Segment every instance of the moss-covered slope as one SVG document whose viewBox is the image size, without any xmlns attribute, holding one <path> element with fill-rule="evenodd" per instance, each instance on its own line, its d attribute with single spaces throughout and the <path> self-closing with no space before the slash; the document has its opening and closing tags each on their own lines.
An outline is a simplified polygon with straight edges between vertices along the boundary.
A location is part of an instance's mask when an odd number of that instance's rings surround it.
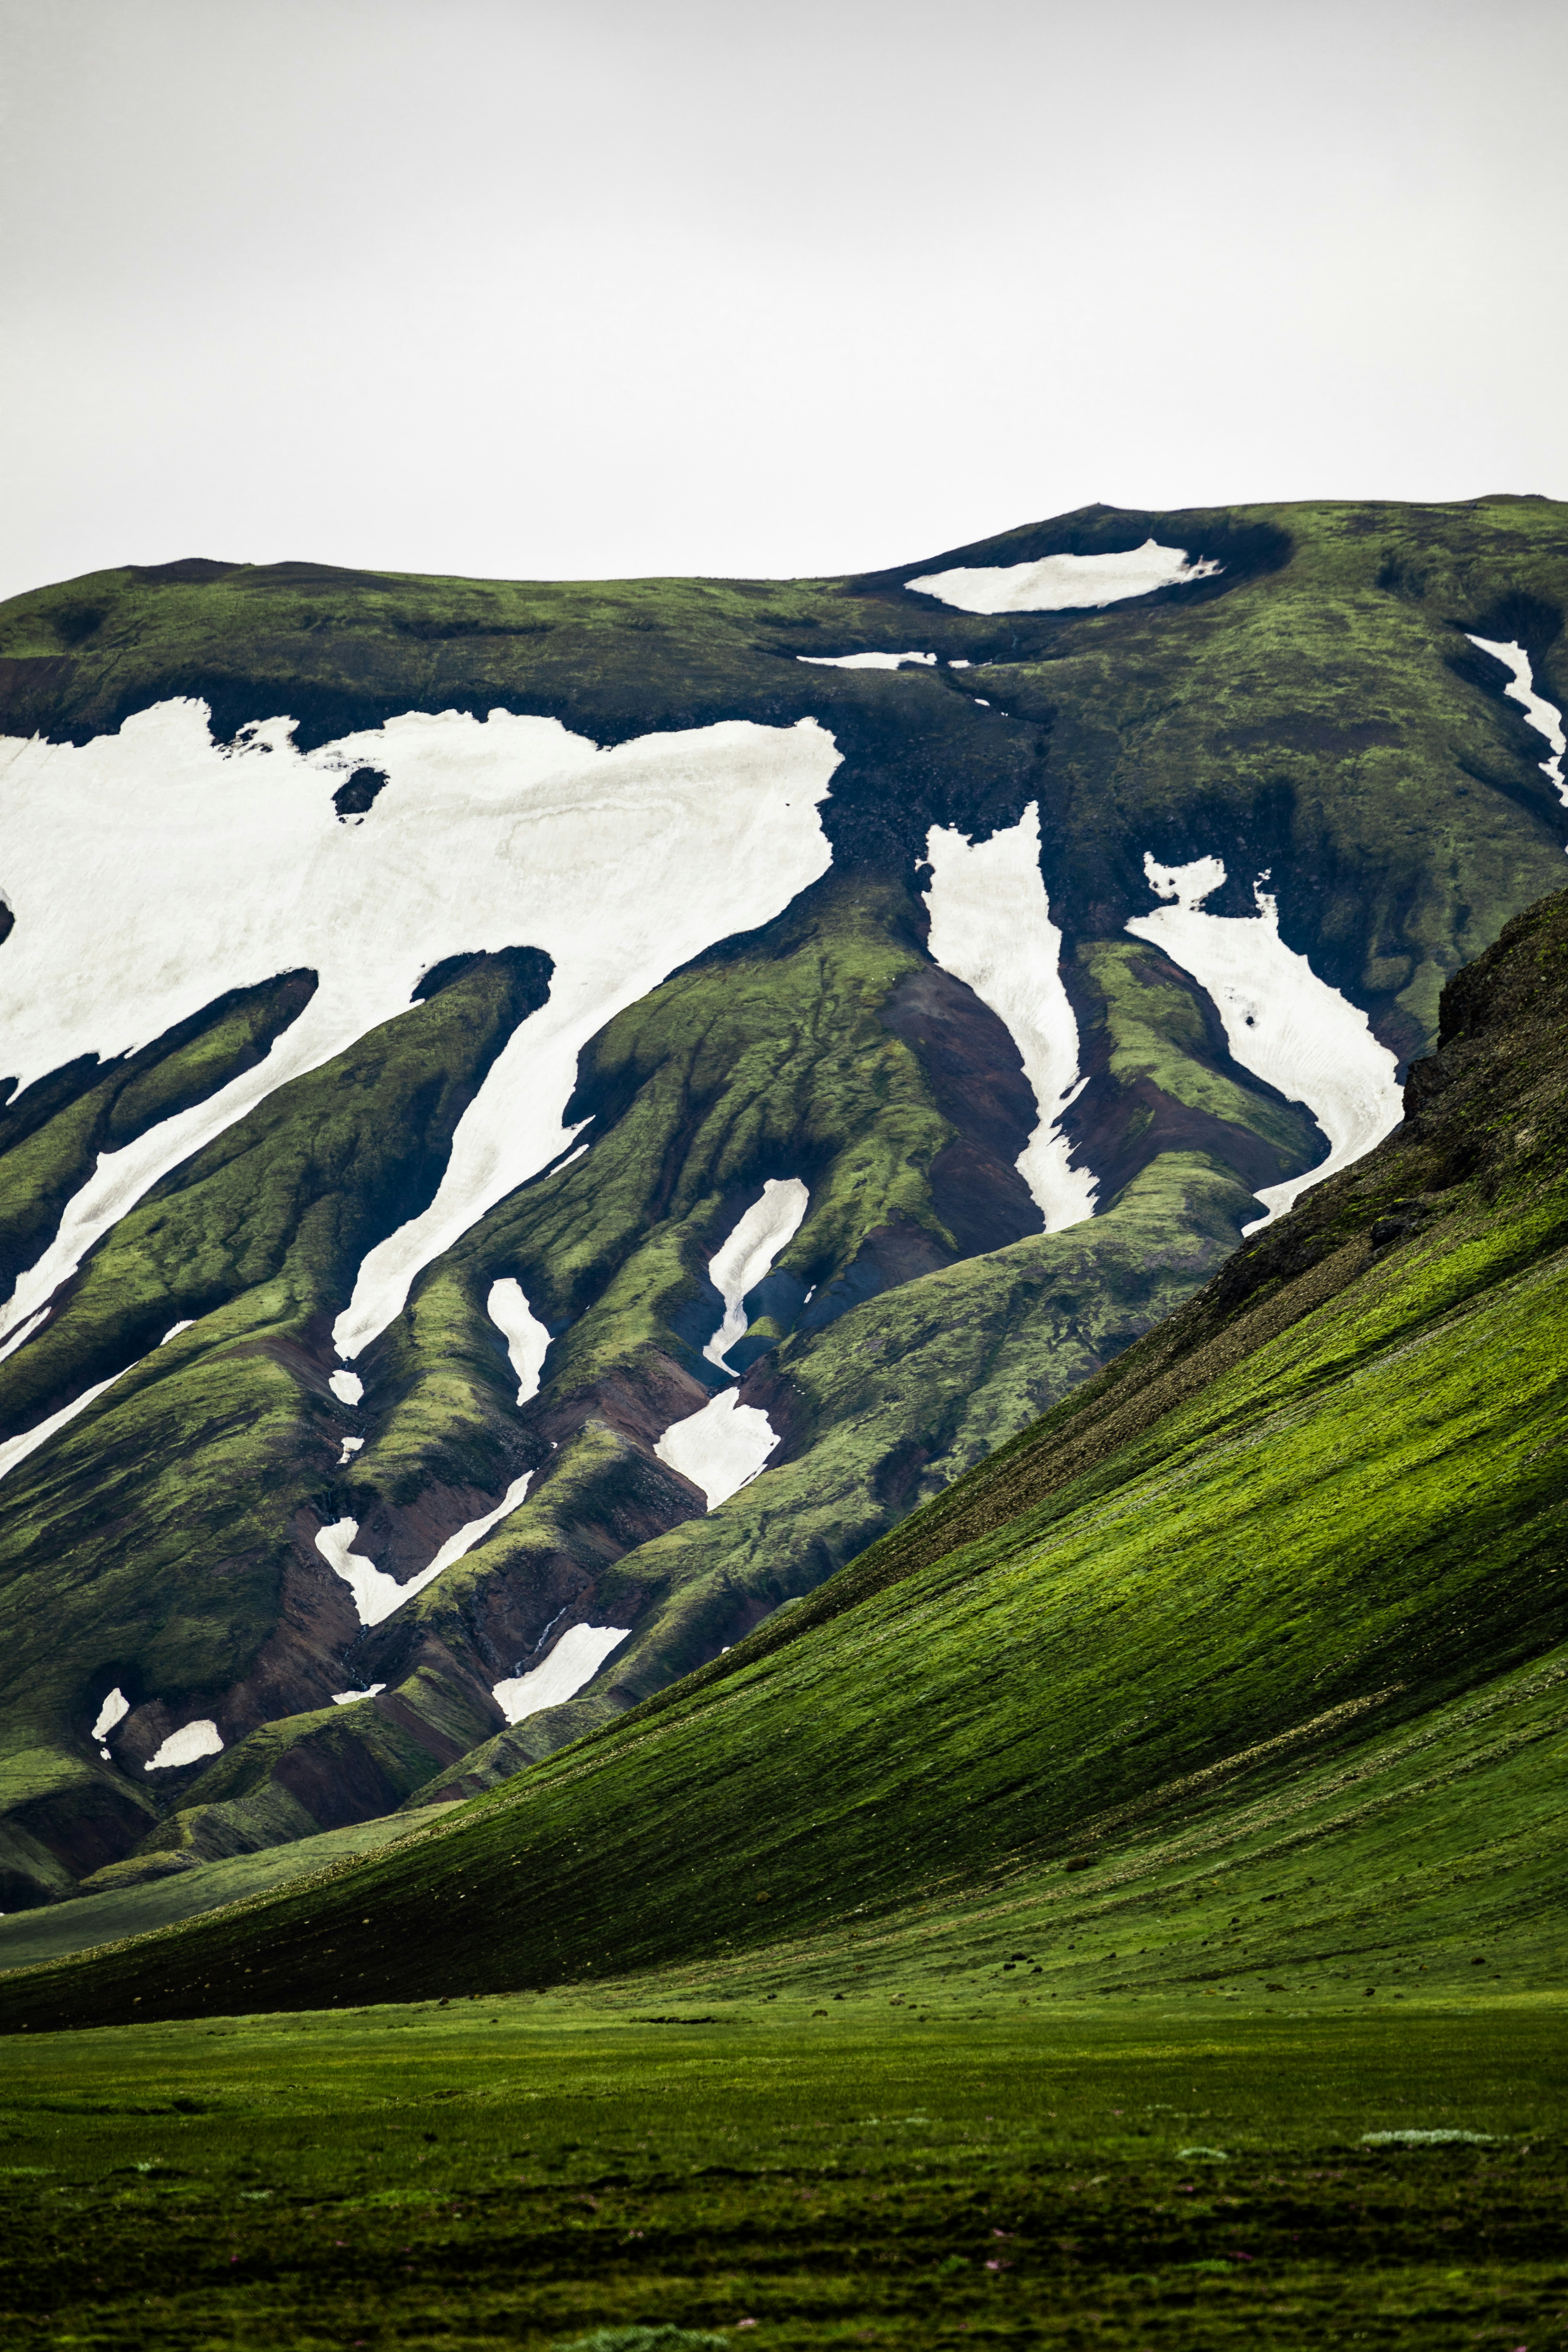
<svg viewBox="0 0 1568 2352">
<path fill-rule="evenodd" d="M 833 869 L 764 930 L 725 942 L 612 1021 L 584 1055 L 574 1105 L 587 1154 L 504 1199 L 423 1274 L 398 1319 L 361 1361 L 363 1406 L 327 1395 L 331 1329 L 364 1250 L 429 1199 L 463 1106 L 528 1003 L 521 961 L 473 973 L 258 1110 L 131 1211 L 0 1374 L 0 1438 L 30 1429 L 111 1374 L 117 1384 L 5 1477 L 9 1903 L 50 1899 L 131 1853 L 227 1853 L 399 1801 L 484 1785 L 742 1644 L 778 1603 L 807 1595 L 955 1481 L 953 1509 L 983 1508 L 963 1475 L 1000 1450 L 1010 1480 L 1047 1441 L 1021 1433 L 1110 1362 L 1215 1274 L 1257 1211 L 1251 1195 L 1321 1156 L 1314 1121 L 1237 1065 L 1205 992 L 1122 926 L 1150 905 L 1142 859 L 1224 858 L 1218 911 L 1244 913 L 1266 868 L 1285 936 L 1404 1058 L 1433 1043 L 1441 982 L 1560 877 L 1568 824 L 1501 667 L 1466 632 L 1524 645 L 1543 694 L 1564 702 L 1565 509 L 1540 499 L 1420 507 L 1329 504 L 1149 515 L 1097 508 L 858 581 L 495 583 L 199 562 L 96 574 L 0 607 L 0 730 L 82 740 L 174 694 L 205 697 L 218 736 L 284 711 L 311 745 L 410 709 L 544 712 L 603 742 L 727 719 L 822 720 L 843 755 L 823 810 Z M 1013 1038 L 928 952 L 920 863 L 932 823 L 984 836 L 1036 803 L 1086 1078 L 1067 1129 L 1100 1187 L 1094 1221 L 1048 1237 L 1014 1166 L 1036 1115 Z M 26 1264 L 88 1163 L 262 1054 L 310 979 L 284 974 L 252 1001 L 205 1007 L 131 1063 L 57 1072 L 0 1115 L 0 1248 Z M 654 1453 L 658 1435 L 711 1393 L 712 1249 L 769 1176 L 806 1181 L 811 1211 L 763 1288 L 735 1360 L 781 1439 L 767 1471 L 718 1510 Z M 979 618 L 902 585 L 946 564 L 1125 550 L 1151 535 L 1220 564 L 1208 579 L 1100 612 Z M 405 1580 L 530 1469 L 528 1501 L 429 1588 L 369 1633 L 314 1544 L 321 1525 L 352 1517 L 367 1556 Z M 630 1626 L 629 1639 L 581 1696 L 506 1732 L 490 1688 L 580 1622 Z M 541 1392 L 524 1408 L 487 1298 L 500 1278 L 516 1279 L 552 1335 Z M 216 1764 L 144 1774 L 162 1733 L 199 1714 L 229 1743 Z M 806 666 L 798 656 L 918 646 L 942 661 L 891 673 Z M 120 1685 L 137 1711 L 107 1765 L 87 1735 L 100 1699 Z M 380 1682 L 377 1698 L 325 1717 L 333 1692 Z"/>
<path fill-rule="evenodd" d="M 1445 996 L 1443 1050 L 1416 1072 L 1406 1129 L 1236 1257 L 1192 1303 L 803 1603 L 673 1689 L 456 1813 L 437 1835 L 138 1947 L 7 1981 L 0 2018 L 16 2025 L 231 2007 L 237 1979 L 254 2008 L 555 1982 L 652 1967 L 695 1972 L 803 1967 L 853 1919 L 890 1948 L 902 1937 L 965 1968 L 1027 1917 L 1032 1966 L 1205 1979 L 1290 1950 L 1292 1967 L 1329 1969 L 1335 1948 L 1444 1952 L 1483 1894 L 1489 1937 L 1526 1934 L 1560 1893 L 1565 1674 L 1563 1376 L 1568 1351 L 1568 891 L 1526 915 Z M 1204 1906 L 1224 1893 L 1228 1926 Z"/>
</svg>

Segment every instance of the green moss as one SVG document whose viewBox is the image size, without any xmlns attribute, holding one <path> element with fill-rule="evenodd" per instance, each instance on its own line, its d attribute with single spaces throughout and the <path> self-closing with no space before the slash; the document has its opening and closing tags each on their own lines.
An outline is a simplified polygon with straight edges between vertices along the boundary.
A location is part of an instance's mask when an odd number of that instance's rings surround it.
<svg viewBox="0 0 1568 2352">
<path fill-rule="evenodd" d="M 1101 941 L 1080 948 L 1079 958 L 1091 984 L 1103 1002 L 1110 1039 L 1108 1071 L 1122 1086 L 1144 1077 L 1178 1102 L 1222 1121 L 1247 1129 L 1289 1160 L 1321 1146 L 1321 1138 L 1301 1111 L 1280 1104 L 1256 1086 L 1247 1086 L 1217 1063 L 1211 1016 L 1206 1020 L 1199 997 L 1164 957 L 1130 941 Z"/>
<path fill-rule="evenodd" d="M 3 2320 L 14 2338 L 75 2336 L 128 2352 L 152 2337 L 221 2347 L 374 2339 L 569 2347 L 739 2342 L 742 2323 L 792 2352 L 878 2341 L 903 2352 L 970 2337 L 1068 2347 L 1087 2336 L 1188 2352 L 1303 2352 L 1368 2336 L 1454 2351 L 1479 2340 L 1550 2342 L 1561 2304 L 1561 2010 L 1552 2000 L 1456 2000 L 1309 2005 L 1306 2015 L 1109 1998 L 1033 2012 L 994 1965 L 986 1995 L 953 2004 L 916 1970 L 860 1998 L 679 2000 L 640 1986 L 575 2000 L 507 1999 L 286 2020 L 238 2015 L 197 2035 L 115 2029 L 8 2046 L 0 2221 L 8 2245 Z M 1366 2133 L 1414 2126 L 1483 2135 L 1430 2146 L 1367 2145 Z M 839 1987 L 867 1982 L 847 1951 Z"/>
</svg>

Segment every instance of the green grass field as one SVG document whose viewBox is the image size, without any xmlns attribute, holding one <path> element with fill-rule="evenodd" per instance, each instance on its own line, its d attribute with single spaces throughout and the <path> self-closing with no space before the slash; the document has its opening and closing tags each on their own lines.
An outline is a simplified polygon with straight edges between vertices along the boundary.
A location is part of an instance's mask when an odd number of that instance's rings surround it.
<svg viewBox="0 0 1568 2352">
<path fill-rule="evenodd" d="M 1568 2342 L 1562 2001 L 1545 1994 L 1410 2001 L 1401 2010 L 1325 1994 L 1272 2008 L 1124 1997 L 936 2021 L 877 2002 L 680 2000 L 631 1979 L 585 2000 L 524 1994 L 343 2013 L 216 2019 L 5 2042 L 5 2344 L 206 2347 L 555 2347 L 603 2329 L 665 2326 L 763 2347 L 1100 2344 L 1115 2347 L 1478 2347 L 1544 2352 Z M 1415 2130 L 1476 2137 L 1369 2144 L 1366 2135 Z"/>
</svg>

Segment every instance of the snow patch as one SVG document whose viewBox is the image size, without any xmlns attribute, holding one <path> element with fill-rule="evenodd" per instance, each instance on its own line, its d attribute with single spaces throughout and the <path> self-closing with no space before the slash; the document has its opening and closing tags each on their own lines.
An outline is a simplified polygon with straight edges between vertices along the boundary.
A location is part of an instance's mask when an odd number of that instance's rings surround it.
<svg viewBox="0 0 1568 2352">
<path fill-rule="evenodd" d="M 1513 676 L 1504 693 L 1521 705 L 1528 723 L 1547 740 L 1552 756 L 1538 764 L 1553 785 L 1564 805 L 1568 805 L 1568 786 L 1563 775 L 1563 761 L 1568 749 L 1561 711 L 1535 691 L 1531 659 L 1519 643 L 1491 641 L 1471 635 L 1468 641 L 1510 668 Z"/>
<path fill-rule="evenodd" d="M 223 1751 L 225 1744 L 213 1719 L 203 1718 L 192 1721 L 168 1736 L 142 1769 L 147 1771 L 184 1766 Z"/>
<path fill-rule="evenodd" d="M 384 1683 L 378 1682 L 363 1690 L 353 1690 L 341 1694 L 332 1694 L 332 1703 L 341 1706 L 356 1704 L 374 1698 L 388 1686 Z"/>
<path fill-rule="evenodd" d="M 0 1444 L 0 1478 L 84 1411 L 125 1374 L 121 1371 L 93 1385 L 31 1429 Z"/>
<path fill-rule="evenodd" d="M 725 1300 L 722 1322 L 702 1352 L 719 1369 L 729 1371 L 726 1355 L 748 1329 L 743 1299 L 766 1276 L 775 1260 L 797 1233 L 809 1203 L 808 1187 L 799 1179 L 767 1179 L 760 1198 L 746 1210 L 708 1265 L 709 1278 Z"/>
<path fill-rule="evenodd" d="M 1138 549 L 1127 552 L 1086 556 L 1065 553 L 1012 566 L 956 568 L 907 581 L 907 589 L 926 593 L 960 610 L 981 614 L 1098 608 L 1160 588 L 1208 577 L 1223 569 L 1216 561 L 1188 562 L 1187 550 L 1161 546 L 1152 537 Z"/>
<path fill-rule="evenodd" d="M 365 1441 L 362 1438 L 353 1437 L 344 1437 L 342 1441 L 342 1448 L 338 1467 L 345 1466 L 354 1454 L 363 1449 Z"/>
<path fill-rule="evenodd" d="M 846 669 L 896 669 L 902 664 L 934 665 L 939 657 L 932 652 L 867 652 L 839 656 L 796 656 L 797 660 L 814 666 L 835 667 Z"/>
<path fill-rule="evenodd" d="M 627 1637 L 630 1628 L 579 1624 L 563 1634 L 546 1660 L 529 1673 L 496 1683 L 491 1693 L 510 1725 L 515 1725 L 529 1716 L 568 1700 L 589 1681 L 610 1654 Z"/>
<path fill-rule="evenodd" d="M 306 756 L 294 750 L 288 718 L 247 729 L 231 748 L 214 743 L 204 703 L 171 699 L 81 746 L 0 738 L 0 826 L 14 926 L 0 968 L 0 1067 L 17 1072 L 18 1087 L 88 1051 L 110 1059 L 135 1049 L 224 992 L 292 969 L 313 969 L 321 982 L 307 1007 L 253 1069 L 99 1162 L 0 1318 L 0 1339 L 39 1310 L 100 1238 L 157 1181 L 290 1079 L 321 1066 L 380 1023 L 407 1013 L 420 974 L 452 953 L 535 944 L 554 960 L 551 998 L 509 1041 L 458 1125 L 446 1172 L 432 1206 L 371 1253 L 333 1339 L 350 1360 L 400 1312 L 413 1277 L 505 1194 L 558 1159 L 574 1139 L 561 1124 L 583 1045 L 612 1017 L 721 938 L 769 921 L 832 863 L 817 812 L 840 755 L 815 719 L 775 729 L 740 719 L 601 748 L 541 716 L 407 713 Z M 388 775 L 370 826 L 339 824 L 331 793 L 345 773 L 364 763 Z"/>
<path fill-rule="evenodd" d="M 1253 1233 L 1289 1209 L 1300 1193 L 1364 1155 L 1398 1125 L 1403 1115 L 1402 1093 L 1395 1080 L 1396 1056 L 1373 1036 L 1367 1015 L 1314 973 L 1307 959 L 1288 948 L 1278 934 L 1278 900 L 1261 887 L 1267 874 L 1255 884 L 1256 917 L 1225 918 L 1203 912 L 1201 902 L 1226 878 L 1224 862 L 1213 856 L 1166 869 L 1145 853 L 1144 869 L 1154 896 L 1175 902 L 1128 921 L 1126 930 L 1158 946 L 1207 991 L 1219 1013 L 1232 1055 L 1243 1066 L 1310 1110 L 1329 1141 L 1329 1157 L 1303 1174 L 1258 1192 L 1268 1213 L 1243 1229 Z"/>
<path fill-rule="evenodd" d="M 380 1624 L 405 1601 L 416 1595 L 474 1547 L 500 1521 L 522 1503 L 533 1475 L 530 1470 L 512 1482 L 500 1504 L 489 1513 L 466 1524 L 446 1541 L 426 1568 L 403 1585 L 367 1557 L 352 1549 L 359 1522 L 349 1517 L 320 1528 L 315 1545 L 337 1575 L 351 1587 L 362 1625 Z"/>
<path fill-rule="evenodd" d="M 331 1374 L 328 1383 L 331 1391 L 339 1402 L 349 1407 L 359 1406 L 363 1397 L 363 1382 L 360 1377 L 347 1370 L 340 1370 Z"/>
<path fill-rule="evenodd" d="M 1050 919 L 1048 899 L 1040 871 L 1038 803 L 1031 801 L 1018 824 L 977 845 L 956 830 L 934 826 L 928 833 L 927 856 L 933 877 L 923 899 L 931 919 L 928 948 L 934 961 L 967 985 L 1004 1022 L 1019 1051 L 1040 1118 L 1016 1165 L 1050 1232 L 1061 1231 L 1093 1215 L 1097 1181 L 1091 1171 L 1069 1167 L 1070 1141 L 1059 1131 L 1059 1118 L 1080 1089 L 1077 1023 L 1059 972 L 1062 933 Z"/>
<path fill-rule="evenodd" d="M 188 1318 L 177 1322 L 168 1329 L 158 1343 L 160 1347 L 165 1346 L 185 1331 L 195 1327 L 195 1318 Z"/>
<path fill-rule="evenodd" d="M 25 1343 L 49 1317 L 50 1308 L 47 1302 L 10 1330 L 10 1334 L 0 1347 L 0 1362 L 4 1360 Z"/>
<path fill-rule="evenodd" d="M 534 1315 L 518 1280 L 509 1277 L 494 1281 L 487 1300 L 487 1313 L 507 1340 L 510 1360 L 519 1379 L 517 1402 L 521 1407 L 537 1394 L 542 1383 L 542 1366 L 552 1339 L 546 1326 Z"/>
<path fill-rule="evenodd" d="M 779 1439 L 766 1413 L 758 1408 L 740 1405 L 736 1389 L 723 1391 L 693 1414 L 669 1426 L 654 1448 L 658 1457 L 704 1492 L 710 1511 L 757 1477 Z"/>
<path fill-rule="evenodd" d="M 115 1686 L 105 1698 L 91 1729 L 91 1739 L 102 1742 L 130 1711 L 130 1704 L 119 1686 Z"/>
</svg>

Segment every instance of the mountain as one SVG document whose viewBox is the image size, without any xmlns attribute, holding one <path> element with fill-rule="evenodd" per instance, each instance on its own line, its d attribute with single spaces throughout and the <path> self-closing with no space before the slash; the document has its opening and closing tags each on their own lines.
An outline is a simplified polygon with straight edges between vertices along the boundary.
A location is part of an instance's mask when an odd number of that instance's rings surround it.
<svg viewBox="0 0 1568 2352">
<path fill-rule="evenodd" d="M 234 2010 L 307 2008 L 543 1988 L 661 1970 L 751 1994 L 866 1975 L 942 2000 L 999 1989 L 995 1969 L 1029 1961 L 1028 1991 L 1315 1986 L 1352 1973 L 1372 1988 L 1553 1979 L 1563 1883 L 1563 1742 L 1568 1734 L 1568 889 L 1523 916 L 1444 992 L 1440 1050 L 1412 1073 L 1400 1131 L 1240 1250 L 1194 1299 L 810 1596 L 679 1684 L 406 1841 L 165 1934 L 0 1982 L 0 2023 L 58 2026 Z"/>
<path fill-rule="evenodd" d="M 96 574 L 0 607 L 1 1246 L 13 1291 L 0 1339 L 0 1486 L 5 1559 L 0 1901 L 8 1911 L 150 1878 L 495 1786 L 700 1671 L 791 1636 L 889 1557 L 1088 1412 L 1222 1267 L 1221 1294 L 1380 1168 L 1406 1069 L 1436 1044 L 1442 985 L 1563 877 L 1564 509 L 1532 499 L 1442 507 L 1302 506 L 1154 515 L 1098 508 L 852 581 L 513 584 L 194 561 Z"/>
</svg>

